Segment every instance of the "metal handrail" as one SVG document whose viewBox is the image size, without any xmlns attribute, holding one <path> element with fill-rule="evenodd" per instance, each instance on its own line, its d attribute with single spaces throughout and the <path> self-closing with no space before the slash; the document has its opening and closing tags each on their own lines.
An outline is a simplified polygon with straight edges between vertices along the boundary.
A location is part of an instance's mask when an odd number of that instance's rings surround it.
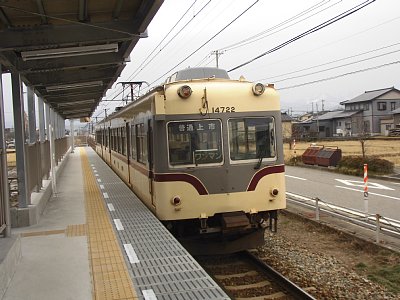
<svg viewBox="0 0 400 300">
<path fill-rule="evenodd" d="M 380 243 L 380 234 L 382 233 L 396 238 L 400 238 L 400 221 L 382 216 L 378 214 L 374 215 L 363 212 L 327 202 L 317 198 L 311 198 L 289 192 L 287 192 L 287 201 L 316 211 L 316 220 L 319 220 L 320 211 L 324 213 L 349 222 L 367 229 L 375 231 L 376 235 L 376 242 Z"/>
</svg>

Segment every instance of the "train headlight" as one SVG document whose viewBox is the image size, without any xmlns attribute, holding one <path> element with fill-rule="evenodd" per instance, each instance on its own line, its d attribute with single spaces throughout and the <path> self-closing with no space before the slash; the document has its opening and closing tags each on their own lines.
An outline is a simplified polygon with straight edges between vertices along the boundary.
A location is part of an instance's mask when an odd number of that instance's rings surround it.
<svg viewBox="0 0 400 300">
<path fill-rule="evenodd" d="M 178 88 L 177 92 L 180 97 L 184 99 L 187 99 L 192 93 L 192 89 L 187 85 L 185 85 Z"/>
<path fill-rule="evenodd" d="M 181 200 L 180 196 L 175 196 L 171 199 L 171 203 L 175 206 L 177 206 L 181 204 Z"/>
<path fill-rule="evenodd" d="M 261 83 L 257 83 L 253 85 L 252 90 L 254 95 L 258 96 L 263 94 L 265 90 L 265 86 Z"/>
<path fill-rule="evenodd" d="M 276 188 L 272 188 L 274 189 L 271 189 L 270 194 L 274 197 L 278 196 L 279 192 L 280 191 Z"/>
</svg>

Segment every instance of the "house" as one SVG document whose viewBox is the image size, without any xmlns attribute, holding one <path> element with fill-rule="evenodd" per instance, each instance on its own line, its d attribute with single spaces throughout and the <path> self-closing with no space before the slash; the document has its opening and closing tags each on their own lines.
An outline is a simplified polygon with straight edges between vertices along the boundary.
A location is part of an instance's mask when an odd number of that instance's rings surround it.
<svg viewBox="0 0 400 300">
<path fill-rule="evenodd" d="M 330 112 L 322 111 L 314 114 L 310 114 L 310 118 L 301 120 L 293 123 L 293 136 L 298 139 L 301 138 L 322 138 L 331 137 L 334 132 L 334 125 L 332 117 L 338 112 Z"/>
<path fill-rule="evenodd" d="M 387 132 L 388 135 L 391 136 L 399 136 L 400 138 L 400 108 L 397 109 L 393 111 L 392 112 L 393 120 L 392 118 L 394 127 L 390 128 Z"/>
<path fill-rule="evenodd" d="M 325 138 L 339 136 L 381 135 L 388 135 L 390 131 L 396 126 L 400 127 L 400 91 L 393 87 L 390 88 L 368 91 L 352 99 L 339 103 L 344 106 L 344 110 L 333 111 L 314 114 L 309 118 L 305 118 L 301 121 L 293 124 L 293 136 L 296 138 Z"/>
<path fill-rule="evenodd" d="M 291 139 L 292 137 L 292 126 L 293 118 L 286 113 L 287 112 L 283 112 L 281 113 L 282 131 L 283 139 Z"/>
<path fill-rule="evenodd" d="M 351 122 L 348 127 L 352 135 L 368 134 L 375 135 L 385 134 L 387 130 L 394 127 L 394 125 L 390 120 L 394 119 L 392 112 L 400 108 L 400 91 L 393 87 L 383 89 L 368 91 L 352 99 L 339 103 L 345 106 L 345 112 L 360 112 L 361 118 L 359 117 Z"/>
<path fill-rule="evenodd" d="M 353 111 L 348 111 L 339 110 L 335 111 L 332 111 L 320 116 L 319 117 L 319 137 L 349 136 L 352 136 L 354 131 L 358 125 L 362 124 L 362 111 L 357 110 Z"/>
<path fill-rule="evenodd" d="M 314 114 L 310 112 L 308 112 L 304 114 L 296 118 L 301 122 L 311 120 Z"/>
<path fill-rule="evenodd" d="M 393 119 L 394 128 L 400 128 L 400 107 L 392 111 Z"/>
</svg>

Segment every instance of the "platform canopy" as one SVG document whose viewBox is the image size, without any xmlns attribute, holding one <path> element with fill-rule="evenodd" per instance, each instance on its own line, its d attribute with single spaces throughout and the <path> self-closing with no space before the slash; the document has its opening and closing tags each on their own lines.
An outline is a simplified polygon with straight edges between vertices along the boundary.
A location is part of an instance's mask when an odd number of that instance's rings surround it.
<svg viewBox="0 0 400 300">
<path fill-rule="evenodd" d="M 0 0 L 0 62 L 3 66 L 3 72 L 19 72 L 24 83 L 28 86 L 32 87 L 39 96 L 64 118 L 82 118 L 91 116 L 102 98 L 118 77 L 126 64 L 130 60 L 129 56 L 139 39 L 147 37 L 147 27 L 164 0 L 4 0 Z"/>
</svg>

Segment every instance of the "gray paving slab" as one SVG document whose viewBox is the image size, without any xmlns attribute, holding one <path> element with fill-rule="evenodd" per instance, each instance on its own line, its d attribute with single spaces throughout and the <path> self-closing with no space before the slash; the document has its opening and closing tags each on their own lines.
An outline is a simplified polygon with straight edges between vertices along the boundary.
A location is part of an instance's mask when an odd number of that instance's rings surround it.
<svg viewBox="0 0 400 300">
<path fill-rule="evenodd" d="M 3 300 L 18 300 L 27 299 L 31 300 L 76 299 L 81 299 L 83 300 L 92 299 L 91 288 L 91 281 L 89 271 L 88 252 L 87 241 L 86 237 L 80 237 L 66 238 L 63 234 L 55 235 L 22 238 L 22 259 L 16 270 L 15 274 L 8 289 L 7 290 Z"/>
<path fill-rule="evenodd" d="M 69 154 L 69 159 L 67 163 L 58 178 L 57 185 L 57 194 L 53 194 L 46 206 L 43 212 L 38 224 L 27 227 L 19 228 L 12 228 L 12 234 L 50 230 L 65 229 L 68 225 L 77 224 L 86 224 L 86 217 L 83 186 L 83 178 L 79 150 L 74 153 Z"/>
<path fill-rule="evenodd" d="M 87 236 L 67 237 L 63 234 L 51 234 L 21 238 L 22 257 L 9 286 L 2 300 L 33 300 L 76 299 L 83 300 L 92 299 L 92 288 L 88 257 Z M 75 153 L 70 154 L 69 160 L 57 181 L 58 194 L 50 199 L 37 225 L 23 228 L 12 229 L 12 235 L 28 233 L 49 233 L 50 231 L 66 229 L 68 225 L 86 224 L 81 161 L 79 150 Z"/>
<path fill-rule="evenodd" d="M 121 180 L 92 149 L 88 149 L 88 157 L 93 170 L 96 170 L 97 178 L 101 180 L 100 184 L 103 193 L 107 193 L 105 200 L 106 204 L 112 204 L 114 211 L 109 211 L 110 219 L 118 219 L 123 226 L 123 230 L 115 230 L 122 249 L 124 249 L 123 245 L 130 244 L 134 252 L 133 257 L 125 256 L 129 271 L 140 299 L 151 299 L 144 296 L 150 291 L 159 299 L 230 299 L 225 293 L 179 243 L 124 183 L 118 184 Z"/>
</svg>

